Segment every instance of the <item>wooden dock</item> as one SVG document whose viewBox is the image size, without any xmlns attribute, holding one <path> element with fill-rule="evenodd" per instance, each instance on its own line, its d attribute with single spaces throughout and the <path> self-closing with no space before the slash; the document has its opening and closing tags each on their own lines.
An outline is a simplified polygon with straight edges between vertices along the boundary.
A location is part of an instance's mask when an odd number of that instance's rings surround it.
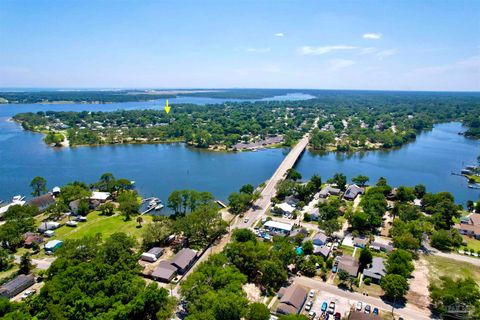
<svg viewBox="0 0 480 320">
<path fill-rule="evenodd" d="M 227 205 L 223 202 L 220 200 L 215 200 L 215 201 L 219 206 L 223 208 L 227 208 Z"/>
</svg>

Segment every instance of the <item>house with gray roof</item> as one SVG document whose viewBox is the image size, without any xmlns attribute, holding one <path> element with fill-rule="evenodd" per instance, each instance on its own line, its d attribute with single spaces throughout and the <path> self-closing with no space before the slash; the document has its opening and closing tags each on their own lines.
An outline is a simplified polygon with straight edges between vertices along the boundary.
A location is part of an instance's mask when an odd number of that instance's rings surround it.
<svg viewBox="0 0 480 320">
<path fill-rule="evenodd" d="M 364 269 L 363 273 L 364 277 L 368 277 L 372 279 L 375 282 L 379 282 L 386 273 L 384 265 L 385 259 L 384 259 L 380 257 L 373 257 L 372 262 L 370 268 L 366 269 Z"/>
<path fill-rule="evenodd" d="M 21 292 L 32 286 L 35 282 L 34 275 L 32 274 L 27 275 L 21 274 L 4 284 L 0 288 L 0 295 L 9 299 L 14 297 Z"/>
<path fill-rule="evenodd" d="M 279 303 L 277 307 L 277 314 L 284 315 L 295 314 L 299 314 L 306 300 L 307 296 L 307 290 L 305 287 L 295 284 L 293 284 L 284 291 Z"/>
<path fill-rule="evenodd" d="M 37 197 L 33 198 L 26 203 L 29 205 L 34 206 L 38 208 L 39 212 L 43 212 L 45 210 L 51 205 L 55 203 L 55 199 L 53 195 L 54 194 L 48 193 Z"/>
<path fill-rule="evenodd" d="M 323 245 L 322 246 L 318 246 L 314 245 L 314 247 L 313 254 L 322 256 L 325 259 L 327 259 L 329 255 L 330 251 L 331 253 L 331 248 L 327 246 Z"/>
<path fill-rule="evenodd" d="M 167 261 L 160 261 L 160 262 L 153 272 L 152 272 L 151 276 L 154 280 L 163 282 L 168 283 L 174 278 L 177 273 L 177 268 Z"/>
<path fill-rule="evenodd" d="M 350 185 L 345 192 L 343 198 L 347 200 L 353 200 L 359 195 L 364 193 L 364 188 L 360 187 L 355 184 L 351 185 Z"/>
<path fill-rule="evenodd" d="M 325 233 L 321 232 L 317 232 L 312 239 L 313 244 L 318 246 L 322 246 L 326 244 L 328 240 L 328 237 Z"/>
<path fill-rule="evenodd" d="M 341 194 L 341 190 L 337 188 L 334 188 L 330 186 L 326 186 L 318 194 L 320 198 L 326 198 L 332 195 L 337 196 L 338 196 Z"/>
<path fill-rule="evenodd" d="M 183 274 L 192 266 L 195 261 L 197 257 L 197 252 L 191 249 L 187 248 L 183 248 L 183 249 L 179 251 L 171 261 L 171 264 L 177 268 L 179 274 Z"/>
</svg>

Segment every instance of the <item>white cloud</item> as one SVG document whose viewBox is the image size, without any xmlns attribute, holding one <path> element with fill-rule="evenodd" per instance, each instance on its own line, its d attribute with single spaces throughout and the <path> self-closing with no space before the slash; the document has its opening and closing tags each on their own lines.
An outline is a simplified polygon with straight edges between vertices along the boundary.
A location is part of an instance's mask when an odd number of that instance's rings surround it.
<svg viewBox="0 0 480 320">
<path fill-rule="evenodd" d="M 366 47 L 361 50 L 359 54 L 362 55 L 370 54 L 374 53 L 378 51 L 378 49 L 374 47 Z"/>
<path fill-rule="evenodd" d="M 343 59 L 333 59 L 328 62 L 329 66 L 329 68 L 331 71 L 335 71 L 341 69 L 346 68 L 355 64 L 355 61 L 351 60 Z"/>
<path fill-rule="evenodd" d="M 365 33 L 364 35 L 363 33 L 363 38 L 365 39 L 378 40 L 382 38 L 382 34 L 380 33 Z"/>
<path fill-rule="evenodd" d="M 249 47 L 251 48 L 247 48 L 246 51 L 250 53 L 266 53 L 271 51 L 271 49 L 267 47 L 265 48 L 259 48 Z"/>
<path fill-rule="evenodd" d="M 417 75 L 437 75 L 442 74 L 448 72 L 450 73 L 458 71 L 480 70 L 480 55 L 476 55 L 478 56 L 473 56 L 463 60 L 458 61 L 454 63 L 446 65 L 441 65 L 418 68 L 411 71 L 410 74 Z"/>
<path fill-rule="evenodd" d="M 280 32 L 278 33 L 273 34 L 277 37 L 284 37 L 284 33 Z"/>
<path fill-rule="evenodd" d="M 358 48 L 354 46 L 342 45 L 336 45 L 334 46 L 323 46 L 319 47 L 305 46 L 300 47 L 298 50 L 301 55 L 319 55 L 328 53 L 333 51 L 340 50 L 350 50 Z"/>
<path fill-rule="evenodd" d="M 397 49 L 386 49 L 388 50 L 384 50 L 380 51 L 376 54 L 378 58 L 382 59 L 395 55 L 397 53 Z"/>
</svg>

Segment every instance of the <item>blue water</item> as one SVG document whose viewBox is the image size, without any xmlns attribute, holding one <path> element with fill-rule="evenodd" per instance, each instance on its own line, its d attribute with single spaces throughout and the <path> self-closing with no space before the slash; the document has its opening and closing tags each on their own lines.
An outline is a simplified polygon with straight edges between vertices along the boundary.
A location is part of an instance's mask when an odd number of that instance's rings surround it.
<svg viewBox="0 0 480 320">
<path fill-rule="evenodd" d="M 306 179 L 317 172 L 325 179 L 332 177 L 336 172 L 344 173 L 349 179 L 360 174 L 370 177 L 370 183 L 374 183 L 381 177 L 385 177 L 392 186 L 404 185 L 411 186 L 421 183 L 426 184 L 428 192 L 435 192 L 446 191 L 450 192 L 455 196 L 456 202 L 465 204 L 467 200 L 479 200 L 480 190 L 471 189 L 467 188 L 467 178 L 450 174 L 454 172 L 459 173 L 463 166 L 477 163 L 476 159 L 480 152 L 480 141 L 471 140 L 457 134 L 465 130 L 460 123 L 446 123 L 436 125 L 433 130 L 422 134 L 413 142 L 397 150 L 387 151 L 373 151 L 352 154 L 338 153 L 330 153 L 323 155 L 307 152 L 303 155 L 296 168 Z"/>
<path fill-rule="evenodd" d="M 256 185 L 268 179 L 282 160 L 288 150 L 270 149 L 257 152 L 231 153 L 208 152 L 190 148 L 182 144 L 132 145 L 66 148 L 59 149 L 46 146 L 42 141 L 43 135 L 24 131 L 19 125 L 7 120 L 16 113 L 53 110 L 76 111 L 108 111 L 123 109 L 163 108 L 165 100 L 158 101 L 103 104 L 74 104 L 48 105 L 34 104 L 0 105 L 0 192 L 0 200 L 8 200 L 15 194 L 30 195 L 29 184 L 32 178 L 39 175 L 47 179 L 49 188 L 75 180 L 95 182 L 102 173 L 111 172 L 116 176 L 135 180 L 139 192 L 145 196 L 157 196 L 164 200 L 172 190 L 193 188 L 212 192 L 216 198 L 224 200 L 242 185 L 248 183 Z M 479 141 L 468 140 L 456 133 L 463 130 L 459 123 L 439 124 L 434 129 L 419 136 L 416 141 L 398 150 L 386 152 L 382 151 L 350 155 L 332 153 L 322 156 L 307 151 L 297 164 L 297 169 L 307 178 L 316 172 L 325 179 L 337 172 L 343 172 L 350 178 L 359 174 L 368 175 L 373 182 L 382 175 L 393 185 L 424 183 L 431 192 L 452 191 L 458 203 L 464 203 L 469 199 L 479 199 L 480 190 L 467 189 L 466 179 L 450 174 L 460 170 L 463 164 L 473 164 L 480 153 Z M 169 100 L 170 104 L 181 103 L 209 104 L 226 102 L 228 100 L 196 97 L 181 97 Z M 285 99 L 303 99 L 310 98 L 292 95 Z"/>
</svg>

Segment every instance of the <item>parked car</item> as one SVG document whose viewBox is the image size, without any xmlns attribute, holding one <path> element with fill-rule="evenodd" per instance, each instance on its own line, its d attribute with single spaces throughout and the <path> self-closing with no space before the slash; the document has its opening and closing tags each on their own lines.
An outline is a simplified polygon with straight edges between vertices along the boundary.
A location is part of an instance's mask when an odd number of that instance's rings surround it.
<svg viewBox="0 0 480 320">
<path fill-rule="evenodd" d="M 362 309 L 362 302 L 357 302 L 355 306 L 355 307 L 357 311 L 361 311 Z"/>
<path fill-rule="evenodd" d="M 33 289 L 34 290 L 28 290 L 23 293 L 20 298 L 23 300 L 24 299 L 32 295 L 37 291 Z"/>
<path fill-rule="evenodd" d="M 378 315 L 379 313 L 379 309 L 378 308 L 374 308 L 373 310 L 373 314 Z"/>
<path fill-rule="evenodd" d="M 370 305 L 366 305 L 364 311 L 367 315 L 368 314 L 371 312 L 371 306 Z"/>
<path fill-rule="evenodd" d="M 312 319 L 316 316 L 316 312 L 312 311 L 310 311 L 308 315 L 309 315 L 310 319 Z"/>
<path fill-rule="evenodd" d="M 335 308 L 335 302 L 331 301 L 333 302 L 330 302 L 328 310 L 328 313 L 333 314 L 334 314 Z"/>
<path fill-rule="evenodd" d="M 249 219 L 250 218 L 245 218 L 244 221 L 244 223 L 248 223 Z"/>
<path fill-rule="evenodd" d="M 337 320 L 341 320 L 341 313 L 340 312 L 336 312 L 334 316 L 334 319 Z"/>
<path fill-rule="evenodd" d="M 309 293 L 309 297 L 312 298 L 314 297 L 315 292 L 312 288 Z"/>
<path fill-rule="evenodd" d="M 327 302 L 323 302 L 321 307 L 321 311 L 324 312 L 326 311 L 328 306 Z"/>
<path fill-rule="evenodd" d="M 312 307 L 313 303 L 311 300 L 307 302 L 305 306 L 305 310 L 308 311 L 310 311 Z"/>
<path fill-rule="evenodd" d="M 66 222 L 66 225 L 70 227 L 76 227 L 78 224 L 78 222 L 76 221 L 71 220 L 71 221 Z"/>
<path fill-rule="evenodd" d="M 82 222 L 86 222 L 87 220 L 87 218 L 83 216 L 79 215 L 76 217 L 76 221 Z"/>
<path fill-rule="evenodd" d="M 335 273 L 337 272 L 337 265 L 334 265 L 332 269 L 332 272 Z"/>
</svg>

